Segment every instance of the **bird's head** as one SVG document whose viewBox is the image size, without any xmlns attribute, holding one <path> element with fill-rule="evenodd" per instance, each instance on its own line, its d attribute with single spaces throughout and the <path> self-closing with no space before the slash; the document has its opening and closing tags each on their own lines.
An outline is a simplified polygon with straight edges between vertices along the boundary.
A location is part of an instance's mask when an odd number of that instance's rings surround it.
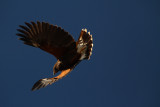
<svg viewBox="0 0 160 107">
<path fill-rule="evenodd" d="M 61 63 L 58 59 L 57 61 L 53 68 L 53 73 L 55 74 L 59 71 L 61 70 L 59 70 L 60 64 Z"/>
</svg>

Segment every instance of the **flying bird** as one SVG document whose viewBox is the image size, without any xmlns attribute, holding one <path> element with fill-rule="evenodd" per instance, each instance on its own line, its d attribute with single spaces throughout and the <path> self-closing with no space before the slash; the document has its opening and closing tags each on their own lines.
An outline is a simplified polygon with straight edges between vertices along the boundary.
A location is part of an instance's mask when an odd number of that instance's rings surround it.
<svg viewBox="0 0 160 107">
<path fill-rule="evenodd" d="M 45 87 L 52 84 L 58 80 L 62 78 L 72 71 L 75 67 L 78 64 L 83 60 L 87 59 L 89 60 L 92 53 L 93 43 L 92 34 L 91 36 L 90 32 L 87 32 L 87 29 L 82 29 L 80 33 L 79 39 L 76 42 L 70 34 L 60 27 L 45 22 L 41 22 L 37 21 L 38 22 L 33 22 L 29 23 L 25 22 L 25 26 L 21 25 L 19 25 L 19 27 L 17 35 L 21 37 L 19 39 L 23 41 L 25 45 L 26 44 L 37 48 L 39 48 L 55 56 L 57 60 L 57 61 L 53 67 L 53 74 L 56 74 L 57 72 L 61 72 L 58 76 L 51 78 L 47 78 L 41 79 L 34 84 L 32 88 L 32 91 L 37 90 L 41 88 Z"/>
</svg>

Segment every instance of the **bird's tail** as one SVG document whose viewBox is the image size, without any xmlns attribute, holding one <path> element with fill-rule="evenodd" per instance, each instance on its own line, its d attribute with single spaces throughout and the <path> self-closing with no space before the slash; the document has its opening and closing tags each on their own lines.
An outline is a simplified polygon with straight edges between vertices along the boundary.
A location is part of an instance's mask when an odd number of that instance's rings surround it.
<svg viewBox="0 0 160 107">
<path fill-rule="evenodd" d="M 93 39 L 91 34 L 89 33 L 91 32 L 87 32 L 87 29 L 82 29 L 81 34 L 80 32 L 80 36 L 77 42 L 77 52 L 81 54 L 81 60 L 86 59 L 90 59 L 90 57 L 92 53 L 93 43 Z"/>
<path fill-rule="evenodd" d="M 61 79 L 66 76 L 69 72 L 71 72 L 72 69 L 69 69 L 65 70 L 61 71 L 61 72 L 58 76 L 51 78 L 47 78 L 41 79 L 34 84 L 32 88 L 32 91 L 37 90 L 41 88 L 43 88 L 47 86 L 52 84 L 60 79 Z"/>
</svg>

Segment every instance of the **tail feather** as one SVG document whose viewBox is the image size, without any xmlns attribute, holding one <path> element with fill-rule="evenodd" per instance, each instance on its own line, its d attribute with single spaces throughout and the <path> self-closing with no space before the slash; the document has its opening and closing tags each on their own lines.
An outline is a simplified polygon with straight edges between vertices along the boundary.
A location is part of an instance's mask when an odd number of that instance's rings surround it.
<svg viewBox="0 0 160 107">
<path fill-rule="evenodd" d="M 82 29 L 80 36 L 77 42 L 77 52 L 81 54 L 81 59 L 80 57 L 81 61 L 83 59 L 88 59 L 89 60 L 92 53 L 93 43 L 93 39 L 91 34 L 89 33 L 91 32 L 87 32 L 87 29 Z"/>
<path fill-rule="evenodd" d="M 43 88 L 47 86 L 52 84 L 58 80 L 58 78 L 54 77 L 52 78 L 47 78 L 41 79 L 34 84 L 32 88 L 32 91 L 37 90 L 41 88 Z"/>
</svg>

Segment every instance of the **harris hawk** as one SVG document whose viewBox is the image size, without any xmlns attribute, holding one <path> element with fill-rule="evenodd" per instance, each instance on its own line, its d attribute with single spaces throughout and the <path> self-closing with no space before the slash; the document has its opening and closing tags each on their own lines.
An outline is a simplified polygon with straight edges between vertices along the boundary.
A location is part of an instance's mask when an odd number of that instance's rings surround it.
<svg viewBox="0 0 160 107">
<path fill-rule="evenodd" d="M 61 72 L 58 76 L 51 78 L 47 78 L 41 79 L 34 84 L 32 88 L 32 91 L 37 90 L 53 83 L 67 75 L 67 74 L 73 70 L 76 65 L 82 61 L 82 60 L 87 59 L 89 60 L 92 53 L 93 43 L 92 34 L 91 36 L 90 32 L 87 32 L 87 29 L 82 29 L 80 33 L 79 39 L 76 42 L 70 34 L 60 27 L 45 22 L 41 22 L 37 21 L 36 23 L 34 22 L 29 23 L 25 22 L 26 25 L 25 26 L 21 25 L 19 25 L 20 29 L 17 29 L 19 33 L 16 34 L 21 37 L 19 39 L 23 41 L 25 45 L 26 44 L 35 47 L 39 48 L 55 56 L 57 60 L 53 68 L 53 73 L 55 74 L 60 71 Z"/>
</svg>

